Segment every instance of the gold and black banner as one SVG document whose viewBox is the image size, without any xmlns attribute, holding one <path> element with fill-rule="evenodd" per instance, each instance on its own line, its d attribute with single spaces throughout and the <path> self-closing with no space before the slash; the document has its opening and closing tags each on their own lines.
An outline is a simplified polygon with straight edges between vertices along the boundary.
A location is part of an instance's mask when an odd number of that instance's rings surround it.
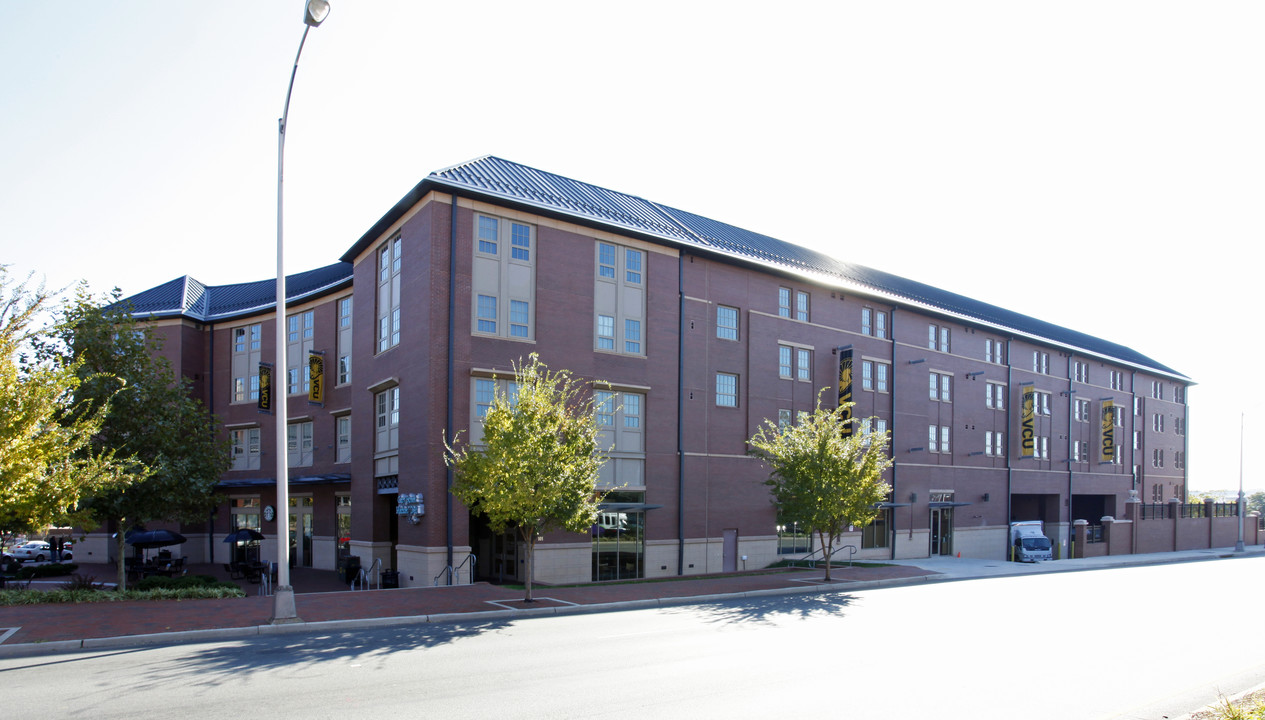
<svg viewBox="0 0 1265 720">
<path fill-rule="evenodd" d="M 308 357 L 309 381 L 308 400 L 310 404 L 323 405 L 324 401 L 324 360 L 322 351 L 311 350 Z"/>
<path fill-rule="evenodd" d="M 852 423 L 848 422 L 853 418 L 852 404 L 853 400 L 853 356 L 851 348 L 839 349 L 838 399 L 839 407 L 843 409 L 841 416 L 845 422 L 844 435 L 849 437 L 852 433 Z"/>
<path fill-rule="evenodd" d="M 272 412 L 273 393 L 272 372 L 272 365 L 268 363 L 259 363 L 259 389 L 257 407 L 260 412 L 268 413 Z"/>
<path fill-rule="evenodd" d="M 1116 449 L 1114 442 L 1115 413 L 1113 400 L 1106 399 L 1102 401 L 1101 434 L 1101 458 L 1103 463 L 1114 463 Z"/>
<path fill-rule="evenodd" d="M 1021 457 L 1026 458 L 1035 457 L 1035 445 L 1036 433 L 1035 422 L 1036 416 L 1035 399 L 1035 385 L 1022 385 L 1021 421 Z"/>
</svg>

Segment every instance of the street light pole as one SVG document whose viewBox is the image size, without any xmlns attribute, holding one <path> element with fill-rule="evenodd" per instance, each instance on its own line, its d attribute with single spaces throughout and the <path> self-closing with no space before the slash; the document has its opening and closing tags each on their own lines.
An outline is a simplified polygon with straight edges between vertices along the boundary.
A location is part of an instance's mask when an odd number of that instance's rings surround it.
<svg viewBox="0 0 1265 720">
<path fill-rule="evenodd" d="M 1244 515 L 1246 510 L 1243 480 L 1243 455 L 1244 433 L 1244 419 L 1245 413 L 1241 413 L 1240 465 L 1240 478 L 1238 498 L 1238 537 L 1235 548 L 1235 552 L 1245 552 L 1244 529 Z"/>
<path fill-rule="evenodd" d="M 276 515 L 278 544 L 277 557 L 277 585 L 274 589 L 273 613 L 270 622 L 274 624 L 299 622 L 289 570 L 288 417 L 289 378 L 287 362 L 286 291 L 284 264 L 283 223 L 283 174 L 285 135 L 290 101 L 299 60 L 307 35 L 311 28 L 319 26 L 328 15 L 330 7 L 326 0 L 308 0 L 305 9 L 305 27 L 292 70 L 282 116 L 279 121 L 277 190 L 276 297 L 275 367 L 271 389 L 276 416 Z"/>
</svg>

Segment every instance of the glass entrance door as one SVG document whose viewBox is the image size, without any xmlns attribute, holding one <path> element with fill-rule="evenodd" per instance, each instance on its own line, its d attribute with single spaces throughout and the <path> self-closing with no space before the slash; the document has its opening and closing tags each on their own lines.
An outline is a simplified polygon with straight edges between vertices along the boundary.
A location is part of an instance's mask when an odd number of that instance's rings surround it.
<svg viewBox="0 0 1265 720">
<path fill-rule="evenodd" d="M 313 563 L 313 498 L 309 496 L 289 497 L 290 508 L 289 519 L 290 561 L 291 566 L 312 567 Z"/>
<path fill-rule="evenodd" d="M 933 557 L 937 555 L 948 556 L 953 555 L 953 494 L 949 492 L 932 492 L 930 496 L 931 500 L 930 535 L 930 553 Z"/>
</svg>

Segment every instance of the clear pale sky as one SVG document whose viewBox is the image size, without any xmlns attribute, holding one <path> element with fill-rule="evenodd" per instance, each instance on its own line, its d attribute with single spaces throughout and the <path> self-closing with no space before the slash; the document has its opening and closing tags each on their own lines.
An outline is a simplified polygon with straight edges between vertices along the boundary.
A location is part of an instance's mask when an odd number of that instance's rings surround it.
<svg viewBox="0 0 1265 720">
<path fill-rule="evenodd" d="M 1192 490 L 1238 489 L 1240 416 L 1247 412 L 1246 485 L 1265 489 L 1253 436 L 1263 417 L 1247 400 L 1259 387 L 1265 336 L 1258 328 L 1259 249 L 1265 225 L 1265 2 L 659 2 L 429 2 L 333 0 L 329 20 L 309 34 L 297 75 L 286 147 L 286 244 L 288 273 L 332 263 L 427 172 L 489 154 L 674 206 L 1003 306 L 1132 347 L 1191 377 L 1189 470 Z M 59 287 L 84 279 L 98 293 L 117 286 L 129 295 L 188 273 L 208 285 L 266 279 L 275 275 L 277 124 L 302 31 L 302 0 L 114 0 L 105 3 L 0 0 L 0 262 Z"/>
</svg>

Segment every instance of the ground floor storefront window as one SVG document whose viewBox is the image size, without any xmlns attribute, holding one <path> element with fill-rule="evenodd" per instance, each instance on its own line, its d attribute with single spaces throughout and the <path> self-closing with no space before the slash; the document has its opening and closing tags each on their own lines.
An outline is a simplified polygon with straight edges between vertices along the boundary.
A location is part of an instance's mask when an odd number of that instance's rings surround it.
<svg viewBox="0 0 1265 720">
<path fill-rule="evenodd" d="M 593 549 L 593 581 L 643 578 L 644 574 L 645 537 L 644 526 L 644 492 L 610 492 L 604 500 L 597 522 L 592 529 Z"/>
</svg>

